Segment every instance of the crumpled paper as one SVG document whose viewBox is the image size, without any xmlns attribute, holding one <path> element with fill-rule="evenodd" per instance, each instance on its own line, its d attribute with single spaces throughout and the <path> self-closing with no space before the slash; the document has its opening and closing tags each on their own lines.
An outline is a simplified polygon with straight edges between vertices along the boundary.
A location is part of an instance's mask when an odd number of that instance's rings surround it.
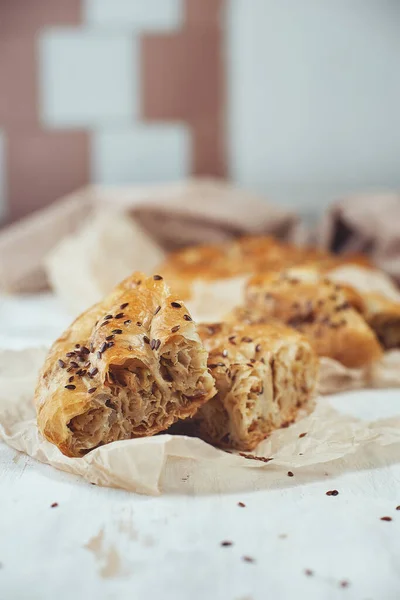
<svg viewBox="0 0 400 600">
<path fill-rule="evenodd" d="M 80 476 L 92 483 L 104 486 L 120 488 L 138 493 L 156 495 L 163 492 L 187 494 L 189 477 L 191 493 L 211 493 L 269 487 L 288 471 L 324 464 L 355 453 L 368 445 L 388 446 L 400 443 L 400 418 L 374 422 L 361 421 L 336 411 L 329 404 L 328 399 L 319 399 L 314 413 L 289 427 L 275 432 L 257 447 L 255 454 L 228 453 L 215 448 L 196 438 L 164 434 L 148 438 L 115 442 L 95 449 L 82 458 L 66 458 L 54 445 L 44 439 L 38 431 L 32 398 L 38 372 L 47 352 L 45 348 L 33 348 L 20 351 L 0 351 L 0 439 L 13 448 L 55 468 Z"/>
<path fill-rule="evenodd" d="M 122 280 L 136 270 L 152 273 L 165 257 L 163 250 L 131 219 L 124 212 L 102 208 L 95 211 L 73 232 L 63 238 L 46 257 L 44 263 L 46 274 L 53 290 L 73 315 L 78 315 L 92 305 L 98 302 L 106 295 Z"/>
<path fill-rule="evenodd" d="M 324 395 L 337 393 L 349 390 L 353 390 L 367 388 L 375 388 L 382 389 L 387 388 L 400 387 L 400 350 L 391 350 L 384 353 L 383 357 L 378 361 L 363 368 L 355 369 L 349 368 L 335 360 L 325 357 L 320 358 L 320 370 L 319 393 Z"/>
</svg>

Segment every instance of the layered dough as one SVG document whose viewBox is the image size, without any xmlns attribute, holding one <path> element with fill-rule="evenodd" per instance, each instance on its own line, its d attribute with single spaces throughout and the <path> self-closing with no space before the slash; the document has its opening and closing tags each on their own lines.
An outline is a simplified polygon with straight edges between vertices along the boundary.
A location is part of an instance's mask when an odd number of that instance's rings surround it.
<svg viewBox="0 0 400 600">
<path fill-rule="evenodd" d="M 196 327 L 183 303 L 172 294 L 161 276 L 147 277 L 140 273 L 136 273 L 123 282 L 103 301 L 82 314 L 53 345 L 40 375 L 35 395 L 39 429 L 47 439 L 57 445 L 64 454 L 71 456 L 81 456 L 97 446 L 117 440 L 153 435 L 166 429 L 177 420 L 193 416 L 201 405 L 215 394 L 214 381 L 207 369 L 207 354 L 197 332 Z"/>
<path fill-rule="evenodd" d="M 186 299 L 192 298 L 195 288 L 195 283 L 200 281 L 204 284 L 208 282 L 223 281 L 234 278 L 273 271 L 278 271 L 298 265 L 316 265 L 321 272 L 346 264 L 369 266 L 369 260 L 364 255 L 349 255 L 338 257 L 322 250 L 306 247 L 301 248 L 294 245 L 282 242 L 270 236 L 247 236 L 235 239 L 219 244 L 188 247 L 170 254 L 159 269 L 166 278 L 174 292 Z"/>
<path fill-rule="evenodd" d="M 278 272 L 272 272 L 255 276 L 249 280 L 246 290 L 245 306 L 234 311 L 234 318 L 250 323 L 263 323 L 277 320 L 303 333 L 310 341 L 318 355 L 332 358 L 351 368 L 361 367 L 379 359 L 382 355 L 382 349 L 374 332 L 354 306 L 359 306 L 363 299 L 351 288 L 342 287 L 321 276 L 315 268 L 305 267 Z"/>
<path fill-rule="evenodd" d="M 279 324 L 257 325 L 216 323 L 201 325 L 199 333 L 209 354 L 208 365 L 216 383 L 217 395 L 200 408 L 191 422 L 191 432 L 216 446 L 241 450 L 252 450 L 273 430 L 285 426 L 295 420 L 300 411 L 307 412 L 312 409 L 318 374 L 318 360 L 309 342 L 297 332 Z"/>
<path fill-rule="evenodd" d="M 352 265 L 343 265 L 329 269 L 326 274 L 329 279 L 351 288 L 358 294 L 358 301 L 353 298 L 348 299 L 360 312 L 376 334 L 379 340 L 385 349 L 400 348 L 400 292 L 388 275 L 376 269 Z"/>
</svg>

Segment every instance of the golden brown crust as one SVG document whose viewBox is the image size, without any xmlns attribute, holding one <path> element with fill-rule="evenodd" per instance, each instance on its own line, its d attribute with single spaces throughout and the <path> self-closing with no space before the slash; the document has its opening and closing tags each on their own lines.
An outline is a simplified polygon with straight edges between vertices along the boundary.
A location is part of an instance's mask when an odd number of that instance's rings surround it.
<svg viewBox="0 0 400 600">
<path fill-rule="evenodd" d="M 382 350 L 376 337 L 361 315 L 350 305 L 344 289 L 326 279 L 321 279 L 317 269 L 305 268 L 290 269 L 279 273 L 259 274 L 250 279 L 247 285 L 245 307 L 236 311 L 234 318 L 238 317 L 249 322 L 265 322 L 276 319 L 302 332 L 309 339 L 318 355 L 333 358 L 346 366 L 355 368 L 363 366 L 380 358 L 382 354 Z M 356 292 L 351 291 L 356 299 Z"/>
<path fill-rule="evenodd" d="M 259 271 L 283 268 L 289 264 L 297 263 L 300 259 L 299 249 L 279 241 L 271 237 L 251 236 L 232 240 L 223 244 L 190 247 L 170 254 L 159 270 L 170 283 L 174 292 L 184 294 L 185 299 L 191 297 L 191 286 L 194 280 L 199 279 L 210 281 L 251 274 Z"/>
<path fill-rule="evenodd" d="M 363 316 L 375 333 L 385 349 L 400 348 L 400 292 L 388 275 L 376 269 L 362 265 L 345 265 L 327 270 L 326 276 L 346 287 L 347 290 L 353 289 L 353 294 L 348 300 Z M 359 297 L 355 303 L 355 295 Z"/>
<path fill-rule="evenodd" d="M 196 331 L 196 327 L 182 302 L 172 295 L 161 276 L 147 277 L 139 272 L 124 281 L 102 302 L 83 313 L 53 345 L 40 375 L 35 396 L 39 428 L 46 438 L 58 446 L 64 454 L 78 456 L 99 445 L 120 439 L 152 435 L 169 427 L 174 421 L 190 416 L 215 393 L 213 381 L 207 370 L 207 354 Z"/>
<path fill-rule="evenodd" d="M 272 430 L 287 425 L 296 418 L 300 411 L 309 411 L 312 407 L 318 372 L 318 360 L 309 343 L 303 336 L 281 324 L 257 325 L 214 323 L 201 325 L 199 333 L 209 354 L 208 364 L 216 383 L 218 394 L 201 408 L 191 422 L 192 432 L 217 446 L 242 450 L 253 450 Z"/>
<path fill-rule="evenodd" d="M 186 299 L 191 298 L 193 281 L 197 279 L 209 281 L 280 270 L 298 265 L 308 265 L 313 266 L 321 272 L 340 266 L 349 264 L 369 266 L 369 261 L 364 255 L 356 254 L 340 256 L 336 256 L 320 249 L 305 247 L 300 248 L 290 244 L 281 242 L 270 236 L 246 236 L 220 244 L 189 247 L 170 254 L 164 263 L 159 269 L 169 282 L 173 291 Z"/>
</svg>

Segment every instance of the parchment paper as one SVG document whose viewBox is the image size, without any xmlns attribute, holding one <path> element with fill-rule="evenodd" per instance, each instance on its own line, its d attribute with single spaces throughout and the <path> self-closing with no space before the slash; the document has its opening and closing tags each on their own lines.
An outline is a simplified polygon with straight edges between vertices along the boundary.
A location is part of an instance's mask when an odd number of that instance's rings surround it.
<svg viewBox="0 0 400 600">
<path fill-rule="evenodd" d="M 214 448 L 199 439 L 165 434 L 149 438 L 116 442 L 94 450 L 82 458 L 66 458 L 55 446 L 43 439 L 37 428 L 32 397 L 38 371 L 45 357 L 46 349 L 38 348 L 19 351 L 0 351 L 0 439 L 15 449 L 61 470 L 81 476 L 88 481 L 100 485 L 119 488 L 144 494 L 177 493 L 185 491 L 187 477 L 198 478 L 191 484 L 194 492 L 208 493 L 244 489 L 245 485 L 251 489 L 272 486 L 276 478 L 297 469 L 320 465 L 352 454 L 368 445 L 386 446 L 400 443 L 400 418 L 381 422 L 365 422 L 340 413 L 330 407 L 327 399 L 319 399 L 314 413 L 288 428 L 277 431 L 259 445 L 256 452 L 246 458 L 242 455 L 228 453 Z M 255 456 L 263 458 L 258 461 Z"/>
</svg>

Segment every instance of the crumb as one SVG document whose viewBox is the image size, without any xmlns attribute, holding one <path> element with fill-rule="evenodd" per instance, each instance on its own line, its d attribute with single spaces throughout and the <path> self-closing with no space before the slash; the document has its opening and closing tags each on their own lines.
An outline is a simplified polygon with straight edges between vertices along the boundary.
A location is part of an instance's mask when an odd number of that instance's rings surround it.
<svg viewBox="0 0 400 600">
<path fill-rule="evenodd" d="M 249 556 L 243 556 L 242 559 L 244 562 L 253 563 L 255 562 L 255 559 Z"/>
<path fill-rule="evenodd" d="M 398 510 L 399 512 L 400 508 L 400 506 L 399 504 L 396 508 L 396 510 Z"/>
<path fill-rule="evenodd" d="M 314 572 L 310 569 L 305 569 L 304 573 L 308 576 L 313 576 L 314 574 Z"/>
<path fill-rule="evenodd" d="M 51 508 L 53 508 L 58 507 L 58 503 L 56 502 L 55 502 L 51 504 Z"/>
<path fill-rule="evenodd" d="M 382 516 L 380 520 L 385 521 L 392 521 L 392 518 L 388 516 L 384 516 L 383 518 Z"/>
<path fill-rule="evenodd" d="M 301 433 L 299 436 L 299 438 L 302 438 L 306 436 L 307 435 L 306 431 L 305 433 Z"/>
<path fill-rule="evenodd" d="M 241 507 L 246 507 L 245 503 L 242 502 L 238 502 L 238 506 Z"/>
<path fill-rule="evenodd" d="M 345 588 L 349 587 L 350 583 L 346 580 L 342 580 L 340 583 L 340 587 Z"/>
<path fill-rule="evenodd" d="M 287 476 L 291 477 L 295 476 L 294 475 L 292 471 L 288 471 L 287 474 Z"/>
<path fill-rule="evenodd" d="M 222 541 L 220 545 L 224 547 L 228 547 L 233 545 L 233 542 L 231 541 Z"/>
<path fill-rule="evenodd" d="M 336 490 L 329 490 L 331 491 L 327 491 L 326 494 L 328 496 L 336 496 L 340 493 Z"/>
</svg>

